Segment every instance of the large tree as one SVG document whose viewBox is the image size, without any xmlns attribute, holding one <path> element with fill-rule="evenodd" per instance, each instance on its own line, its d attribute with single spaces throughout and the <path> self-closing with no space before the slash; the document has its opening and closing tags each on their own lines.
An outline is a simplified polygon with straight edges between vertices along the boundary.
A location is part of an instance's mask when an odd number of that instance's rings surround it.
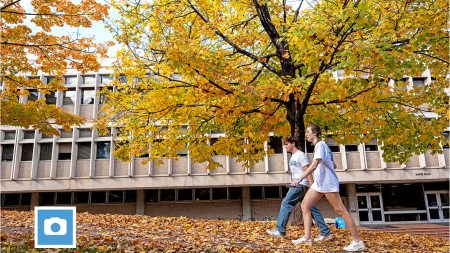
<svg viewBox="0 0 450 253">
<path fill-rule="evenodd" d="M 99 69 L 98 57 L 106 54 L 106 45 L 95 44 L 94 38 L 84 37 L 77 33 L 73 35 L 61 35 L 51 31 L 53 27 L 91 27 L 93 21 L 99 21 L 107 15 L 107 5 L 97 3 L 95 0 L 82 0 L 75 3 L 68 0 L 49 1 L 45 0 L 38 0 L 26 1 L 31 6 L 32 10 L 25 11 L 22 0 L 0 0 L 0 13 L 1 39 L 0 43 L 1 57 L 1 82 L 5 90 L 0 94 L 1 104 L 1 113 L 0 124 L 39 129 L 42 133 L 51 134 L 59 134 L 54 124 L 62 126 L 67 130 L 74 125 L 80 125 L 83 121 L 82 117 L 61 111 L 60 107 L 46 103 L 45 99 L 40 99 L 19 104 L 19 95 L 29 96 L 29 89 L 34 89 L 45 94 L 65 89 L 62 83 L 62 76 L 70 66 L 82 72 Z M 39 78 L 35 78 L 40 72 L 56 77 L 50 82 L 42 82 Z"/>
<path fill-rule="evenodd" d="M 233 156 L 251 166 L 265 154 L 264 144 L 271 132 L 278 136 L 294 136 L 304 143 L 305 126 L 312 121 L 319 124 L 339 142 L 348 143 L 364 142 L 376 138 L 384 150 L 384 158 L 388 161 L 405 162 L 408 157 L 428 150 L 439 151 L 443 132 L 448 124 L 447 106 L 448 98 L 444 91 L 448 69 L 448 3 L 443 0 L 430 1 L 394 0 L 379 1 L 361 0 L 314 1 L 306 6 L 306 1 L 266 0 L 213 1 L 207 0 L 157 0 L 153 1 L 117 0 L 112 3 L 119 12 L 120 19 L 110 25 L 118 41 L 127 47 L 118 54 L 116 75 L 125 74 L 127 82 L 115 82 L 115 92 L 107 92 L 108 101 L 97 125 L 119 127 L 116 155 L 126 159 L 149 152 L 150 159 L 176 156 L 178 151 L 187 148 L 193 160 L 216 166 L 210 155 L 218 153 Z M 420 76 L 428 68 L 435 79 L 426 86 L 419 87 L 411 86 L 404 76 Z M 222 131 L 226 134 L 211 146 L 208 142 L 210 131 Z M 343 74 L 344 78 L 336 78 L 336 73 Z"/>
</svg>

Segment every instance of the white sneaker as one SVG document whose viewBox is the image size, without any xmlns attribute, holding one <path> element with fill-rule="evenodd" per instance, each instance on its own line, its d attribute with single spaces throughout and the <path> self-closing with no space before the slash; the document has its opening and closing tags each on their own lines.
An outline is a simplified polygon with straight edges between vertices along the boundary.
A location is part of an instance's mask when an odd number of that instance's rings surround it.
<svg viewBox="0 0 450 253">
<path fill-rule="evenodd" d="M 266 230 L 267 233 L 272 236 L 278 238 L 282 238 L 285 236 L 283 235 L 276 229 L 272 229 L 270 230 Z"/>
<path fill-rule="evenodd" d="M 353 252 L 365 250 L 365 245 L 363 241 L 361 240 L 357 242 L 356 241 L 352 241 L 347 247 L 344 247 L 344 250 L 347 251 Z"/>
<path fill-rule="evenodd" d="M 304 236 L 296 240 L 292 240 L 292 243 L 296 245 L 312 245 L 313 241 L 312 239 L 308 239 Z"/>
<path fill-rule="evenodd" d="M 333 236 L 331 233 L 327 235 L 320 235 L 314 239 L 316 240 L 314 241 L 323 242 L 327 241 L 333 238 Z"/>
</svg>

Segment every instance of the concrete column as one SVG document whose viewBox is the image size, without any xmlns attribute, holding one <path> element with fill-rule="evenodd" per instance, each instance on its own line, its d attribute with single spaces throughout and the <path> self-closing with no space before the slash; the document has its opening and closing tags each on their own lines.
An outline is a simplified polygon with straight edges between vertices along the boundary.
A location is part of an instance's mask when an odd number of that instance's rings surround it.
<svg viewBox="0 0 450 253">
<path fill-rule="evenodd" d="M 136 207 L 136 214 L 140 215 L 144 215 L 145 213 L 145 190 L 139 189 L 138 191 L 137 189 Z"/>
<path fill-rule="evenodd" d="M 356 192 L 356 188 L 355 184 L 347 184 L 346 187 L 347 192 L 348 196 L 348 201 L 349 203 L 348 210 L 350 213 L 356 225 L 359 225 L 360 220 L 358 211 Z"/>
<path fill-rule="evenodd" d="M 250 195 L 250 189 L 247 185 L 247 187 L 242 187 L 242 210 L 243 220 L 247 220 L 251 218 L 251 214 L 252 212 L 251 208 Z"/>
<path fill-rule="evenodd" d="M 348 169 L 347 156 L 346 157 L 345 145 L 341 144 L 339 144 L 339 148 L 341 156 L 342 169 L 344 170 L 344 171 Z"/>
<path fill-rule="evenodd" d="M 39 201 L 40 193 L 38 192 L 32 192 L 31 195 L 30 210 L 34 210 L 35 206 L 39 206 Z"/>
</svg>

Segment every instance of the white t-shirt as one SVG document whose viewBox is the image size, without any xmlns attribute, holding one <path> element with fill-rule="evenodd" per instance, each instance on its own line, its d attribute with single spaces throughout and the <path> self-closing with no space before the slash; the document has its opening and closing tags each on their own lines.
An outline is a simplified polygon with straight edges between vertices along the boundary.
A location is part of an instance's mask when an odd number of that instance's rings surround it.
<svg viewBox="0 0 450 253">
<path fill-rule="evenodd" d="M 331 151 L 324 141 L 320 141 L 315 145 L 314 152 L 314 160 L 318 159 L 322 160 L 321 161 L 318 166 L 315 170 L 313 174 L 314 182 L 311 188 L 318 192 L 324 193 L 329 192 L 339 192 L 339 181 L 337 176 L 335 172 L 333 157 Z"/>
<path fill-rule="evenodd" d="M 291 170 L 292 176 L 292 180 L 299 179 L 303 176 L 304 172 L 303 167 L 309 165 L 308 159 L 305 153 L 299 150 L 297 152 L 293 153 L 290 159 L 289 166 Z M 307 179 L 306 178 L 299 183 L 300 184 L 309 187 L 309 183 Z"/>
</svg>

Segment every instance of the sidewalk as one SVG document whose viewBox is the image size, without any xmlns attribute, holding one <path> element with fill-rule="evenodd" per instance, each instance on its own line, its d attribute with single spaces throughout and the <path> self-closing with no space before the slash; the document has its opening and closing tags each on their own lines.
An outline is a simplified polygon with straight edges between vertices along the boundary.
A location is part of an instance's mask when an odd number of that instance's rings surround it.
<svg viewBox="0 0 450 253">
<path fill-rule="evenodd" d="M 365 230 L 371 230 L 388 232 L 395 233 L 403 233 L 415 235 L 429 235 L 433 236 L 446 238 L 450 238 L 450 228 L 449 223 L 427 223 L 423 224 L 405 224 L 383 225 L 369 225 L 361 226 L 360 229 Z"/>
</svg>

